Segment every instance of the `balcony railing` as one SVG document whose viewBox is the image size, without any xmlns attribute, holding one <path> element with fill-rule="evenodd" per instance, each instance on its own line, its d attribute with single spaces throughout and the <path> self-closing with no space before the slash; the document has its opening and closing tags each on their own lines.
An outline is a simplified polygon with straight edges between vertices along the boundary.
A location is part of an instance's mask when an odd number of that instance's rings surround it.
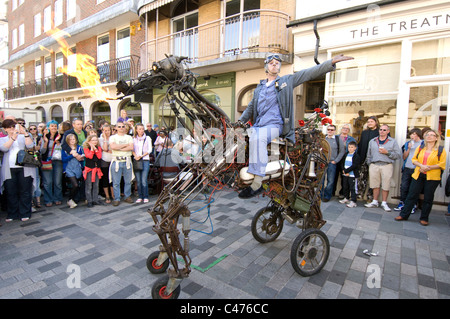
<svg viewBox="0 0 450 319">
<path fill-rule="evenodd" d="M 75 77 L 62 74 L 61 74 L 43 78 L 42 80 L 35 80 L 24 83 L 17 86 L 7 88 L 5 91 L 7 100 L 33 96 L 49 93 L 73 89 L 80 88 L 80 85 Z M 126 80 L 134 78 L 137 78 L 140 67 L 140 57 L 134 55 L 111 60 L 97 64 L 97 70 L 99 74 L 101 83 L 114 83 L 122 79 Z"/>
<path fill-rule="evenodd" d="M 288 31 L 286 27 L 290 17 L 285 13 L 271 10 L 252 10 L 217 20 L 195 27 L 147 41 L 140 45 L 142 71 L 148 70 L 153 62 L 163 59 L 166 54 L 170 54 L 188 57 L 190 64 L 250 52 L 273 52 L 288 53 Z"/>
</svg>

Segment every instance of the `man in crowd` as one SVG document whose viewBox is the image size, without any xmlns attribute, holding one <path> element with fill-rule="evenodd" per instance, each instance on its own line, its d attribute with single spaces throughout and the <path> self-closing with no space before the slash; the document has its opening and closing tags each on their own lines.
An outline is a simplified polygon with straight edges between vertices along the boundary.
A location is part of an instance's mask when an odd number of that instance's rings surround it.
<svg viewBox="0 0 450 319">
<path fill-rule="evenodd" d="M 345 142 L 342 141 L 335 135 L 336 131 L 336 125 L 328 125 L 327 130 L 327 134 L 326 139 L 330 145 L 331 152 L 330 161 L 327 168 L 327 183 L 323 193 L 323 201 L 328 202 L 331 198 L 333 194 L 334 183 L 337 170 L 337 165 L 345 154 L 346 148 Z"/>
<path fill-rule="evenodd" d="M 117 134 L 110 137 L 110 148 L 112 152 L 112 158 L 110 166 L 110 179 L 112 179 L 114 196 L 114 200 L 112 204 L 117 207 L 120 203 L 120 184 L 122 176 L 124 180 L 124 194 L 125 198 L 124 201 L 128 203 L 133 203 L 131 196 L 131 183 L 133 178 L 132 157 L 131 159 L 132 153 L 134 147 L 133 143 L 133 139 L 130 135 L 126 134 L 126 126 L 124 122 L 119 122 L 116 124 Z"/>
<path fill-rule="evenodd" d="M 370 186 L 373 190 L 373 199 L 371 203 L 365 204 L 366 207 L 378 207 L 378 199 L 381 187 L 382 193 L 382 200 L 381 207 L 387 212 L 391 211 L 387 203 L 387 199 L 389 194 L 391 180 L 393 176 L 394 168 L 393 162 L 401 158 L 402 154 L 400 147 L 394 138 L 388 136 L 390 129 L 388 125 L 381 125 L 379 131 L 379 136 L 370 140 L 368 147 L 367 157 L 366 159 L 369 166 L 369 180 Z"/>
</svg>

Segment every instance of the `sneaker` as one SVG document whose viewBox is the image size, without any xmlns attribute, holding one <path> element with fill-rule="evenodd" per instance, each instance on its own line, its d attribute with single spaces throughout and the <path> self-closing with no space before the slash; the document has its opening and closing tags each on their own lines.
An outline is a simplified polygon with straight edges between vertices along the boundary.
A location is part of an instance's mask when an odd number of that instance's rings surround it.
<svg viewBox="0 0 450 319">
<path fill-rule="evenodd" d="M 350 202 L 348 199 L 345 198 L 341 200 L 340 199 L 339 203 L 344 204 L 346 204 Z"/>
<path fill-rule="evenodd" d="M 127 197 L 124 201 L 124 202 L 129 203 L 133 203 L 133 201 L 131 197 Z"/>
<path fill-rule="evenodd" d="M 71 198 L 67 203 L 70 208 L 74 208 L 78 206 L 77 205 Z"/>
<path fill-rule="evenodd" d="M 394 211 L 401 211 L 404 205 L 405 204 L 401 201 L 400 201 L 397 207 L 394 208 Z"/>
<path fill-rule="evenodd" d="M 148 203 L 149 201 L 149 199 L 144 199 L 143 201 L 144 203 Z"/>
<path fill-rule="evenodd" d="M 373 201 L 369 203 L 364 205 L 365 207 L 372 208 L 378 207 L 378 205 L 379 205 L 377 201 Z"/>
<path fill-rule="evenodd" d="M 418 205 L 414 205 L 413 210 L 412 208 L 411 214 L 414 214 L 416 212 L 417 206 Z"/>
<path fill-rule="evenodd" d="M 357 204 L 355 202 L 351 201 L 346 205 L 346 206 L 350 208 L 357 207 Z"/>
<path fill-rule="evenodd" d="M 389 212 L 391 211 L 391 207 L 390 209 L 388 205 L 386 202 L 382 202 L 381 207 L 385 210 L 383 211 Z"/>
<path fill-rule="evenodd" d="M 139 197 L 136 201 L 136 203 L 141 203 L 143 200 L 140 198 Z"/>
</svg>

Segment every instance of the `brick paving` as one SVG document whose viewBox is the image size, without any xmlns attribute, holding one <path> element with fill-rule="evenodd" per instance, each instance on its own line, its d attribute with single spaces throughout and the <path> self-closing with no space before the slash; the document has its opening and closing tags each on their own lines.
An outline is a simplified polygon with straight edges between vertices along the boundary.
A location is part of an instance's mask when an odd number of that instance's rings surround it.
<svg viewBox="0 0 450 319">
<path fill-rule="evenodd" d="M 406 298 L 445 299 L 450 297 L 450 237 L 449 218 L 444 215 L 444 207 L 435 206 L 431 214 L 429 227 L 420 226 L 418 212 L 406 222 L 394 222 L 395 212 L 387 213 L 379 208 L 365 208 L 360 200 L 357 208 L 348 208 L 334 199 L 321 205 L 326 223 L 322 229 L 327 235 L 331 245 L 328 262 L 320 273 L 311 277 L 302 277 L 295 272 L 290 263 L 290 248 L 301 230 L 286 222 L 282 233 L 276 241 L 262 245 L 253 238 L 250 230 L 251 220 L 257 210 L 268 203 L 268 199 L 262 197 L 245 201 L 238 198 L 235 192 L 223 191 L 216 194 L 210 208 L 210 221 L 203 200 L 193 204 L 191 240 L 192 271 L 188 279 L 182 280 L 180 299 L 293 299 L 297 298 L 328 299 L 401 299 Z M 0 229 L 0 299 L 72 298 L 77 299 L 151 299 L 151 286 L 161 275 L 151 274 L 146 267 L 146 260 L 149 254 L 158 249 L 159 240 L 152 230 L 153 222 L 144 204 L 121 204 L 117 207 L 110 206 L 95 206 L 89 209 L 83 204 L 73 210 L 64 205 L 43 209 L 33 214 L 29 221 L 4 223 L 5 213 L 0 214 L 3 225 Z M 80 288 L 69 284 L 73 265 L 78 266 L 81 277 Z M 380 272 L 380 286 L 367 284 L 377 268 Z M 378 256 L 368 256 L 362 252 L 366 249 L 372 252 L 378 252 Z M 154 202 L 157 197 L 152 197 L 150 203 Z"/>
</svg>

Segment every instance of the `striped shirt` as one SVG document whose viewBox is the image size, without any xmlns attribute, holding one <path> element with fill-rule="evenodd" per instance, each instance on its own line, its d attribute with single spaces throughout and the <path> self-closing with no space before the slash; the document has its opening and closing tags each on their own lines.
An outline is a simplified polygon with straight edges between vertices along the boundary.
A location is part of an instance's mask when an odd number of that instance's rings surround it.
<svg viewBox="0 0 450 319">
<path fill-rule="evenodd" d="M 346 158 L 345 159 L 344 168 L 346 169 L 352 166 L 353 158 L 354 153 L 350 154 L 351 153 L 347 154 Z M 349 173 L 349 177 L 355 177 L 354 172 L 352 171 L 350 172 Z"/>
</svg>

